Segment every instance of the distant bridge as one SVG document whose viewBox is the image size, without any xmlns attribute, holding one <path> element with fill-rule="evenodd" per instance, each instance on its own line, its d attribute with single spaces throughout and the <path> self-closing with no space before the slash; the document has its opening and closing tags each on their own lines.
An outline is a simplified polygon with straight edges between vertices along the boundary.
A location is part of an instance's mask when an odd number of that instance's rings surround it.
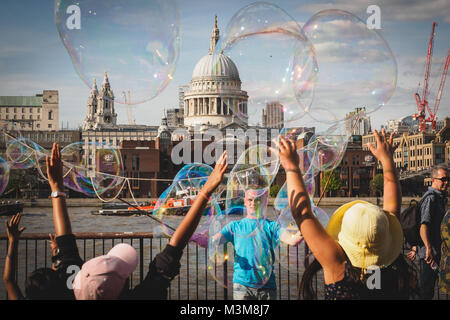
<svg viewBox="0 0 450 320">
<path fill-rule="evenodd" d="M 399 180 L 404 180 L 411 179 L 422 176 L 425 178 L 430 176 L 432 169 L 430 168 L 426 168 L 428 169 L 424 169 L 417 171 L 406 171 L 399 174 Z"/>
</svg>

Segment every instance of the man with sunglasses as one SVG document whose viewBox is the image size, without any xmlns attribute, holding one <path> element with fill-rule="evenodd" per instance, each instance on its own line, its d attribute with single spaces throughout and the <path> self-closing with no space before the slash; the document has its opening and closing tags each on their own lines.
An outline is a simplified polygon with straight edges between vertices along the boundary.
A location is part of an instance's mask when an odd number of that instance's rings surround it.
<svg viewBox="0 0 450 320">
<path fill-rule="evenodd" d="M 432 184 L 424 195 L 421 207 L 421 219 L 420 234 L 423 244 L 418 246 L 417 254 L 420 259 L 421 270 L 420 285 L 420 295 L 421 299 L 432 299 L 434 295 L 434 287 L 437 279 L 439 262 L 440 262 L 441 246 L 442 238 L 441 240 L 440 226 L 446 212 L 447 192 L 449 181 L 448 168 L 442 165 L 438 165 L 432 168 L 431 176 Z"/>
</svg>

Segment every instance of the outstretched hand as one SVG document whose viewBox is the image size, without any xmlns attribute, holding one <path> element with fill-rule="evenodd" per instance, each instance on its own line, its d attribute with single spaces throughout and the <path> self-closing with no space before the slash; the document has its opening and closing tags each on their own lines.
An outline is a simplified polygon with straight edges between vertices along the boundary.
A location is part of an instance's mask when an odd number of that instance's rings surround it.
<svg viewBox="0 0 450 320">
<path fill-rule="evenodd" d="M 416 258 L 416 251 L 414 250 L 412 250 L 408 252 L 406 256 L 407 256 L 407 257 L 412 263 Z"/>
<path fill-rule="evenodd" d="M 224 151 L 217 161 L 215 166 L 211 174 L 208 179 L 203 188 L 204 191 L 208 193 L 208 195 L 212 193 L 219 185 L 222 181 L 226 170 L 228 165 L 226 159 L 226 155 L 227 155 L 226 151 Z"/>
<path fill-rule="evenodd" d="M 52 191 L 63 191 L 63 182 L 62 163 L 60 149 L 58 144 L 54 143 L 51 152 L 51 157 L 46 156 L 47 174 L 48 180 Z"/>
<path fill-rule="evenodd" d="M 299 171 L 299 157 L 296 148 L 295 142 L 291 140 L 287 140 L 282 136 L 280 136 L 279 142 L 275 142 L 279 148 L 278 153 L 280 160 L 281 164 L 286 171 L 291 170 Z"/>
<path fill-rule="evenodd" d="M 22 214 L 18 213 L 12 217 L 9 223 L 7 222 L 9 221 L 5 221 L 8 238 L 10 242 L 13 241 L 17 241 L 20 237 L 21 233 L 26 229 L 25 227 L 19 228 L 19 224 L 21 219 L 21 215 Z"/>
<path fill-rule="evenodd" d="M 51 232 L 49 235 L 50 239 L 50 245 L 52 252 L 53 255 L 55 255 L 56 250 L 58 246 L 57 247 L 56 239 L 56 235 L 53 234 L 52 236 Z"/>
<path fill-rule="evenodd" d="M 386 133 L 384 127 L 381 133 L 383 138 L 383 142 L 381 139 L 379 134 L 375 129 L 374 132 L 376 143 L 376 148 L 370 143 L 367 144 L 372 154 L 381 162 L 389 161 L 393 160 L 393 155 L 398 146 L 393 144 L 393 139 L 394 133 L 391 133 L 389 140 L 386 137 Z"/>
</svg>

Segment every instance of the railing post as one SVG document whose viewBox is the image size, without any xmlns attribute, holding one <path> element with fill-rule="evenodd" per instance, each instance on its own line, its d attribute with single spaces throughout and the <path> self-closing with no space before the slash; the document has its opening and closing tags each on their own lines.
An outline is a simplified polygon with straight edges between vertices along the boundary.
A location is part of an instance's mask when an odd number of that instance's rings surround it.
<svg viewBox="0 0 450 320">
<path fill-rule="evenodd" d="M 196 293 L 197 301 L 199 298 L 199 280 L 198 282 L 199 278 L 198 265 L 199 260 L 198 262 L 198 247 L 199 247 L 197 243 L 196 246 Z"/>
<path fill-rule="evenodd" d="M 208 247 L 206 247 L 204 251 L 205 251 L 205 300 L 207 300 L 208 296 L 208 263 L 209 259 L 208 254 Z"/>
<path fill-rule="evenodd" d="M 226 257 L 226 259 L 224 259 L 224 271 L 223 269 L 224 275 L 224 300 L 228 300 L 228 287 L 227 289 L 228 283 L 228 258 L 227 249 L 227 245 L 225 242 L 224 247 L 224 257 Z"/>
<path fill-rule="evenodd" d="M 144 281 L 143 280 L 144 268 L 144 240 L 145 239 L 141 238 L 139 239 L 140 263 L 140 282 Z"/>
<path fill-rule="evenodd" d="M 186 254 L 187 261 L 186 265 L 187 275 L 186 279 L 187 291 L 187 299 L 189 300 L 189 269 L 189 241 L 186 246 L 187 256 Z"/>
</svg>

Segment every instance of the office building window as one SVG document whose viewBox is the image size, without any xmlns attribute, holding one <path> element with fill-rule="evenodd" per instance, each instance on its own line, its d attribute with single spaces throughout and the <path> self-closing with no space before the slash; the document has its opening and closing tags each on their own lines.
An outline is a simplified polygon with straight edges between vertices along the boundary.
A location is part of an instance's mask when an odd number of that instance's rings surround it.
<svg viewBox="0 0 450 320">
<path fill-rule="evenodd" d="M 132 155 L 132 170 L 136 170 L 136 156 L 134 155 Z"/>
</svg>

